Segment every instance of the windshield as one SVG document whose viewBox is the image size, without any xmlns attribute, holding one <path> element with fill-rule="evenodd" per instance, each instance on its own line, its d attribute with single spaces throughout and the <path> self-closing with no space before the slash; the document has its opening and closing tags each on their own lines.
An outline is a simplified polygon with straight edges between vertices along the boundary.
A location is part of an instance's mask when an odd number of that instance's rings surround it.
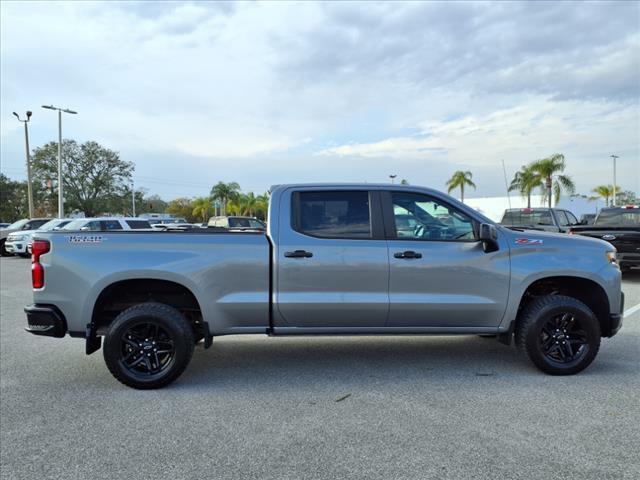
<svg viewBox="0 0 640 480">
<path fill-rule="evenodd" d="M 74 220 L 70 222 L 61 229 L 65 230 L 78 230 L 82 227 L 87 223 L 87 218 L 82 218 L 84 219 L 80 219 Z"/>
<path fill-rule="evenodd" d="M 24 225 L 30 220 L 28 219 L 22 219 L 13 223 L 6 227 L 6 229 L 21 229 L 23 225 Z"/>
<path fill-rule="evenodd" d="M 65 225 L 70 222 L 67 220 L 54 219 L 45 223 L 39 227 L 38 226 L 37 230 L 46 231 L 53 230 L 53 229 L 61 227 Z"/>
<path fill-rule="evenodd" d="M 594 223 L 595 226 L 623 226 L 627 225 L 632 226 L 640 226 L 640 209 L 616 209 L 614 210 L 602 210 Z"/>
</svg>

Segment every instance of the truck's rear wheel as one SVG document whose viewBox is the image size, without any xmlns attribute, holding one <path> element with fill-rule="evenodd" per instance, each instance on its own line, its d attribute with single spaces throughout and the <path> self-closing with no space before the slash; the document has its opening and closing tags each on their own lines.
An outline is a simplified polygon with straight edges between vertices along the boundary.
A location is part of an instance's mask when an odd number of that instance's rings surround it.
<svg viewBox="0 0 640 480">
<path fill-rule="evenodd" d="M 553 375 L 568 375 L 578 373 L 587 367 L 594 359 L 599 349 L 601 337 L 600 325 L 593 312 L 582 302 L 574 298 L 561 295 L 550 295 L 535 299 L 524 309 L 517 323 L 515 335 L 516 344 L 540 370 Z"/>
<path fill-rule="evenodd" d="M 193 354 L 195 342 L 192 328 L 182 314 L 171 306 L 159 303 L 143 303 L 129 308 L 120 313 L 113 322 L 105 338 L 103 353 L 106 364 L 113 376 L 125 385 L 138 389 L 151 389 L 164 387 L 180 376 L 187 366 Z"/>
</svg>

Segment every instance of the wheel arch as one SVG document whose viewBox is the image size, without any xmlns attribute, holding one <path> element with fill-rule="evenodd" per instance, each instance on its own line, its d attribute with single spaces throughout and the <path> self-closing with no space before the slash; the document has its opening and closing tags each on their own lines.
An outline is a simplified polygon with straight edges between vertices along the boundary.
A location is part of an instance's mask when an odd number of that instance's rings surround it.
<svg viewBox="0 0 640 480">
<path fill-rule="evenodd" d="M 102 335 L 118 314 L 131 306 L 142 303 L 151 302 L 163 303 L 179 310 L 190 322 L 198 339 L 204 337 L 206 346 L 210 344 L 211 337 L 208 325 L 203 317 L 202 305 L 193 290 L 181 282 L 163 278 L 143 277 L 116 280 L 104 285 L 96 297 L 91 310 L 91 319 L 86 338 Z"/>
<path fill-rule="evenodd" d="M 604 288 L 594 280 L 585 277 L 561 275 L 555 275 L 538 278 L 530 282 L 521 296 L 517 310 L 516 323 L 524 307 L 535 298 L 545 295 L 567 295 L 581 301 L 591 309 L 600 323 L 601 331 L 604 337 L 611 335 L 610 307 L 608 296 Z"/>
</svg>

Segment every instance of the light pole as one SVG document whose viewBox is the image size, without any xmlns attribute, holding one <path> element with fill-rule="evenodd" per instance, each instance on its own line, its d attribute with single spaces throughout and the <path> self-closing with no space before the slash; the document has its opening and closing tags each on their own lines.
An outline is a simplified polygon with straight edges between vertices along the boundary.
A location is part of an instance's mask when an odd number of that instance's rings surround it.
<svg viewBox="0 0 640 480">
<path fill-rule="evenodd" d="M 26 156 L 27 174 L 28 202 L 29 218 L 34 218 L 34 211 L 32 185 L 30 161 L 29 139 L 28 134 L 28 127 L 27 125 L 32 115 L 32 111 L 26 111 L 26 120 L 21 120 L 19 116 L 16 112 L 13 112 L 17 119 L 24 124 L 25 136 L 25 146 Z"/>
<path fill-rule="evenodd" d="M 613 158 L 613 206 L 616 206 L 616 161 L 619 156 L 615 155 L 611 155 L 611 158 Z"/>
<path fill-rule="evenodd" d="M 56 107 L 52 105 L 48 106 L 43 105 L 42 108 L 58 111 L 58 136 L 59 140 L 58 145 L 58 218 L 64 218 L 64 198 L 63 189 L 62 166 L 62 129 L 61 124 L 62 120 L 61 113 L 77 114 L 77 112 L 67 109 Z"/>
<path fill-rule="evenodd" d="M 391 180 L 392 184 L 394 184 L 394 181 L 397 176 L 397 174 L 393 174 L 389 175 L 389 176 Z"/>
</svg>

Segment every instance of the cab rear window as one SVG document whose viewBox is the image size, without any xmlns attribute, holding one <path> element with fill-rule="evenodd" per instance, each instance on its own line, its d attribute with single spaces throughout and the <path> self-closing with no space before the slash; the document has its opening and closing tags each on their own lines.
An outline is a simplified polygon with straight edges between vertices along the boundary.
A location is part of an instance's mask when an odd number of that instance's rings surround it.
<svg viewBox="0 0 640 480">
<path fill-rule="evenodd" d="M 501 224 L 507 225 L 524 226 L 549 225 L 553 225 L 553 222 L 550 211 L 522 210 L 505 212 Z"/>
<path fill-rule="evenodd" d="M 614 226 L 619 225 L 640 226 L 640 208 L 635 208 L 633 209 L 603 210 L 599 214 L 594 224 L 596 226 Z"/>
</svg>

